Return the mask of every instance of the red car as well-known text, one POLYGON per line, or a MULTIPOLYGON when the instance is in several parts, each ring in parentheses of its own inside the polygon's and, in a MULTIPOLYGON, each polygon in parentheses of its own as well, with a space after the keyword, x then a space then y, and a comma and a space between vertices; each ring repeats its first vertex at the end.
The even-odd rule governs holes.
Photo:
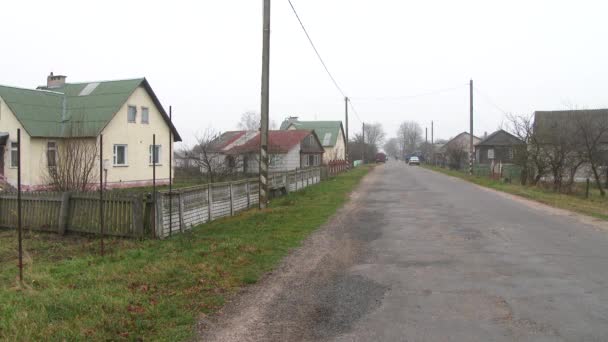
POLYGON ((375 157, 376 163, 385 163, 386 161, 386 155, 383 153, 377 153, 375 157))

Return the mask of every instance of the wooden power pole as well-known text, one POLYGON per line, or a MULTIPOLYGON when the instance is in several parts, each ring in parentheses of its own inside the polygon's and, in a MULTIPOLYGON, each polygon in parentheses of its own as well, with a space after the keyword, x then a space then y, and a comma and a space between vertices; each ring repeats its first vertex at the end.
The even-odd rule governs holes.
POLYGON ((470 136, 469 157, 469 174, 471 175, 473 174, 474 152, 474 147, 473 128, 474 130, 473 123, 473 80, 470 80, 470 136))
POLYGON ((362 123, 362 159, 362 163, 365 164, 365 147, 366 149, 365 142, 365 123, 362 123))
POLYGON ((260 149, 259 178, 259 209, 266 208, 268 200, 268 140, 269 118, 269 71, 270 37, 270 17, 271 13, 270 8, 271 3, 270 0, 263 0, 263 41, 262 72, 261 103, 260 149))
POLYGON ((350 163, 348 146, 349 142, 349 132, 348 105, 348 101, 349 101, 348 97, 345 97, 345 131, 346 139, 345 152, 345 156, 347 163, 348 167, 350 167, 350 163))

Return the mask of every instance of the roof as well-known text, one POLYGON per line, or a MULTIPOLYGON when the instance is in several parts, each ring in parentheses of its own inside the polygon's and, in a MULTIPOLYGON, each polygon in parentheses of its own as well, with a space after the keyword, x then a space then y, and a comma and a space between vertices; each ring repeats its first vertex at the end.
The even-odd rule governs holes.
POLYGON ((49 90, 42 87, 38 89, 28 89, 5 86, 0 86, 0 96, 15 115, 31 137, 49 137, 56 138, 79 137, 97 137, 135 90, 140 86, 144 87, 173 133, 175 141, 181 141, 181 138, 175 127, 170 121, 169 117, 145 77, 136 79, 79 83, 67 83, 62 87, 49 90))
POLYGON ((344 132, 341 121, 293 121, 286 125, 285 130, 292 126, 298 129, 310 130, 314 130, 318 137, 324 147, 332 147, 336 145, 339 134, 344 134, 344 132))
POLYGON ((523 141, 512 134, 504 130, 501 129, 494 132, 479 142, 474 146, 509 146, 523 144, 525 143, 523 141))
MULTIPOLYGON (((536 111, 534 114, 534 127, 535 133, 541 133, 543 141, 548 142, 552 141, 556 137, 562 136, 565 134, 575 134, 576 132, 572 124, 576 119, 576 122, 585 119, 602 127, 608 127, 608 109, 591 109, 589 110, 572 110, 550 111, 536 111)), ((608 134, 603 134, 601 138, 601 143, 608 143, 608 134)))
MULTIPOLYGON (((469 146, 469 142, 470 134, 467 132, 463 132, 454 137, 444 144, 439 148, 443 151, 447 150, 448 148, 449 147, 464 136, 467 139, 464 147, 468 148, 469 146)), ((473 137, 474 142, 473 140, 474 145, 482 140, 474 135, 473 137)))
MULTIPOLYGON (((260 140, 260 133, 256 131, 231 131, 223 134, 212 142, 211 152, 230 154, 237 154, 255 152, 259 152, 260 140)), ((321 145, 314 131, 308 130, 273 130, 269 132, 269 153, 286 153, 299 144, 307 137, 313 135, 320 147, 321 145)))
POLYGON ((247 133, 247 131, 229 131, 222 134, 216 138, 210 143, 209 150, 213 152, 220 152, 225 149, 231 144, 232 144, 247 133))

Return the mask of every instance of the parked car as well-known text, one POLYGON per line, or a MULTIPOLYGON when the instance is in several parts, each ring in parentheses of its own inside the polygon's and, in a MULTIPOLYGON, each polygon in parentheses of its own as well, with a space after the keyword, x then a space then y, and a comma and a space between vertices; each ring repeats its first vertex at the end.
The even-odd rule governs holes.
POLYGON ((411 156, 408 161, 409 165, 420 165, 420 161, 418 157, 416 156, 411 156))

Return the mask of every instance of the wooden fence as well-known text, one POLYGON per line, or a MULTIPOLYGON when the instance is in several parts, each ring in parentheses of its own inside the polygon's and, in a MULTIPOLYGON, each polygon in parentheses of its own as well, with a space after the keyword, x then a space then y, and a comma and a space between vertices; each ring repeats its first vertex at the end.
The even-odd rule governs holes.
MULTIPOLYGON (((104 197, 104 234, 112 236, 127 237, 150 237, 165 238, 175 233, 188 230, 197 225, 223 217, 230 216, 258 205, 259 197, 258 178, 222 183, 217 183, 173 190, 172 192, 162 191, 156 193, 156 207, 154 201, 140 194, 132 194, 105 192, 104 197)), ((61 234, 68 232, 96 234, 100 232, 99 211, 99 194, 95 192, 81 193, 26 192, 22 194, 22 227, 27 230, 54 232, 61 234)), ((269 174, 269 185, 272 193, 298 191, 321 181, 321 168, 313 168, 302 170, 269 174)), ((0 195, 0 228, 17 228, 17 193, 5 193, 0 195)))
MULTIPOLYGON (((99 198, 97 193, 64 193, 42 192, 23 192, 22 197, 22 228, 29 230, 63 233, 67 232, 88 233, 98 233, 100 228, 99 215, 99 198)), ((106 235, 125 237, 144 237, 144 199, 140 196, 106 193, 104 197, 104 231, 106 235)), ((12 193, 0 194, 0 228, 17 228, 17 193, 12 193)))
MULTIPOLYGON (((212 184, 174 190, 170 193, 166 191, 158 192, 156 196, 156 231, 155 236, 162 239, 178 233, 190 230, 195 226, 223 217, 232 216, 242 211, 258 205, 259 199, 258 178, 231 182, 212 184)), ((321 179, 321 172, 319 168, 269 174, 269 188, 275 192, 287 192, 298 191, 311 185, 319 183, 321 179)))

